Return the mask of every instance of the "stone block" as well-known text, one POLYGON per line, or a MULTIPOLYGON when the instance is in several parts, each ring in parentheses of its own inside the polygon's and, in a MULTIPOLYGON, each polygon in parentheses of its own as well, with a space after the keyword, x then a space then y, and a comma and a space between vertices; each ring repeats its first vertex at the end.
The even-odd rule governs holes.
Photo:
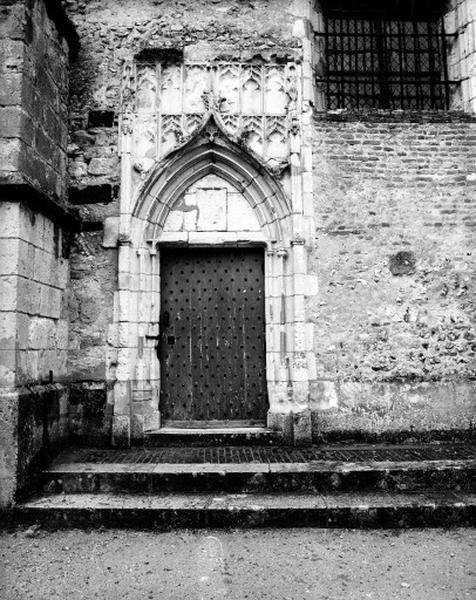
POLYGON ((0 285, 1 289, 0 298, 0 310, 5 311, 17 311, 17 295, 19 278, 15 276, 0 275, 0 285))
POLYGON ((20 350, 17 354, 17 382, 20 384, 29 384, 38 381, 40 373, 39 368, 39 352, 36 350, 20 350))
POLYGON ((2 2, 0 5, 0 38, 9 38, 15 40, 24 40, 25 36, 25 7, 24 3, 10 2, 2 2))
POLYGON ((40 290, 40 315, 57 319, 60 317, 61 309, 61 292, 59 289, 46 285, 41 285, 40 290))
POLYGON ((17 342, 17 313, 15 312, 2 311, 0 314, 0 350, 10 350, 15 349, 17 342))
POLYGON ((5 387, 13 387, 15 383, 16 365, 16 353, 15 349, 8 350, 4 349, 0 349, 0 386, 5 387))
POLYGON ((56 287, 61 289, 65 289, 67 285, 69 276, 69 261, 62 259, 55 261, 55 267, 50 278, 50 283, 56 287))
POLYGON ((68 169, 69 174, 72 179, 80 179, 86 176, 88 172, 88 168, 87 164, 81 161, 74 161, 69 164, 68 169))
POLYGON ((119 217, 107 217, 104 221, 104 231, 103 240, 102 244, 103 248, 117 248, 117 241, 119 234, 119 217))
POLYGON ((30 319, 29 331, 28 348, 32 350, 37 350, 50 348, 55 346, 55 328, 56 330, 55 322, 51 319, 47 319, 43 317, 37 317, 35 316, 30 319))
POLYGON ((69 322, 63 319, 57 320, 55 334, 56 342, 55 344, 57 348, 63 350, 67 350, 69 346, 69 322))
POLYGON ((112 425, 112 442, 113 446, 124 447, 128 447, 130 444, 131 435, 130 422, 130 417, 127 415, 114 415, 112 425))
POLYGON ((224 189, 198 189, 195 194, 195 204, 198 210, 197 230, 202 231, 215 231, 213 230, 224 231, 227 227, 227 191, 224 189))
POLYGON ((23 112, 19 106, 0 106, 0 133, 2 138, 18 138, 22 137, 22 130, 23 112))
POLYGON ((21 140, 16 138, 4 139, 0 139, 0 171, 13 172, 20 170, 20 163, 22 148, 22 144, 21 140))
POLYGON ((18 285, 18 293, 17 306, 18 310, 24 313, 32 315, 33 314, 38 314, 40 309, 41 295, 41 285, 37 282, 27 279, 19 278, 18 285))
POLYGON ((135 364, 135 352, 130 348, 125 348, 122 347, 118 348, 117 357, 118 363, 116 369, 116 375, 118 382, 123 383, 128 382, 133 376, 133 367, 135 364))
POLYGON ((181 210, 171 210, 168 215, 164 227, 164 232, 179 232, 183 230, 184 224, 184 212, 181 210))
POLYGON ((53 246, 53 241, 51 235, 53 231, 51 226, 51 222, 45 217, 41 213, 36 213, 34 220, 31 227, 31 240, 34 245, 39 248, 43 249, 47 249, 53 246))
POLYGON ((2 197, 2 202, 0 202, 0 238, 20 237, 20 203, 16 202, 8 202, 8 199, 2 197))
POLYGON ((235 193, 228 194, 227 211, 227 229, 230 231, 260 231, 260 226, 255 212, 246 199, 241 194, 235 193))
POLYGON ((197 229, 198 209, 194 207, 189 210, 183 212, 183 230, 189 232, 194 231, 198 230, 197 229))
POLYGON ((22 73, 2 73, 2 84, 0 88, 0 106, 9 106, 16 105, 20 106, 22 102, 22 93, 23 77, 22 73))
POLYGON ((312 431, 311 410, 304 410, 302 411, 293 413, 293 433, 294 445, 310 445, 312 442, 312 431))
POLYGON ((117 158, 93 158, 90 162, 88 166, 88 173, 92 175, 109 175, 113 173, 118 170, 118 162, 117 158))
POLYGON ((35 248, 34 255, 34 260, 33 277, 35 281, 50 285, 51 280, 56 281, 54 266, 54 259, 52 254, 40 248, 35 248))
POLYGON ((20 240, 17 238, 0 238, 0 274, 6 275, 24 274, 19 272, 19 254, 20 240))

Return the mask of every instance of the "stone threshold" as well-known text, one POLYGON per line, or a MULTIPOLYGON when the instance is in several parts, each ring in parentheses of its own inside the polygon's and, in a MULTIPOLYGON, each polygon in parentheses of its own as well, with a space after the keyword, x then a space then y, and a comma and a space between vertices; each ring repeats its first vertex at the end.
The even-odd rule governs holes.
POLYGON ((188 436, 199 435, 203 436, 212 435, 236 435, 240 434, 245 435, 273 434, 273 431, 265 427, 233 427, 235 428, 220 427, 212 429, 208 428, 198 428, 200 427, 191 428, 166 426, 162 428, 154 430, 148 430, 145 435, 190 435, 188 436))
POLYGON ((277 445, 280 440, 280 433, 263 426, 247 426, 203 428, 197 427, 190 428, 175 426, 166 426, 159 429, 146 431, 144 441, 147 447, 172 447, 177 446, 184 447, 217 446, 221 447, 255 445, 277 445))

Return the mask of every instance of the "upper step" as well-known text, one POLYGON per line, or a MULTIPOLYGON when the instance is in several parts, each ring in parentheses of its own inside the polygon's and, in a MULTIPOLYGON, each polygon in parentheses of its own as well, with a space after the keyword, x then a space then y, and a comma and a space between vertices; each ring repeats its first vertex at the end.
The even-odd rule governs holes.
POLYGON ((50 493, 133 493, 156 494, 170 492, 286 493, 291 492, 324 493, 362 491, 407 491, 436 490, 471 491, 475 489, 476 460, 474 447, 439 446, 432 447, 345 447, 323 448, 221 447, 112 450, 82 449, 61 454, 42 474, 44 491, 50 493))

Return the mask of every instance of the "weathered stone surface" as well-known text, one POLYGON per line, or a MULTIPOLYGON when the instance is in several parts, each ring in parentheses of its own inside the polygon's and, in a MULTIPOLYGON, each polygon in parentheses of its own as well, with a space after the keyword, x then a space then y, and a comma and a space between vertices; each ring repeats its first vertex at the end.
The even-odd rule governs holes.
POLYGON ((389 268, 390 272, 394 275, 410 275, 415 273, 416 267, 416 259, 412 251, 400 251, 395 254, 389 257, 389 268))
POLYGON ((70 439, 82 444, 93 444, 97 446, 106 445, 110 445, 112 417, 112 406, 108 405, 107 400, 107 392, 105 384, 97 383, 89 383, 85 382, 72 384, 69 389, 69 400, 68 419, 70 439))
POLYGON ((93 158, 88 166, 88 173, 92 175, 107 175, 112 173, 118 167, 118 162, 116 158, 93 158))
POLYGON ((349 115, 347 122, 315 121, 314 183, 316 221, 320 224, 317 235, 317 256, 311 259, 319 282, 319 295, 308 299, 309 316, 314 325, 314 340, 319 378, 312 388, 312 403, 318 410, 324 429, 366 429, 370 432, 399 428, 405 430, 467 427, 475 412, 474 403, 461 401, 457 380, 474 377, 475 355, 474 307, 471 301, 474 235, 471 227, 472 194, 464 180, 471 145, 473 124, 447 122, 419 124, 400 122, 363 123, 349 115), (341 408, 326 412, 336 400, 341 408), (425 156, 425 168, 414 156, 425 156), (325 384, 334 386, 334 392, 324 389, 325 384))
POLYGON ((18 445, 16 471, 16 487, 17 497, 30 493, 35 486, 39 472, 37 467, 45 462, 66 441, 68 433, 67 414, 67 390, 59 384, 51 384, 47 385, 36 385, 21 389, 20 393, 17 399, 18 407, 17 425, 18 429, 18 445))

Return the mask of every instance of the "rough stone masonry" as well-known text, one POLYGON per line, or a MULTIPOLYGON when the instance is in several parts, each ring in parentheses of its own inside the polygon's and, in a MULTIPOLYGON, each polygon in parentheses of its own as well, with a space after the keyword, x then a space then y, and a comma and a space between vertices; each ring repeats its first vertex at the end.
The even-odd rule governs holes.
MULTIPOLYGON (((87 1, 0 0, 0 249, 0 418, 0 503, 7 504, 31 482, 37 464, 57 447, 71 442, 125 445, 139 442, 161 426, 161 385, 166 374, 157 349, 162 330, 160 252, 163 246, 224 248, 258 247, 263 248, 266 384, 261 396, 266 404, 268 427, 280 431, 287 444, 338 439, 399 439, 470 434, 475 416, 476 337, 475 330, 476 132, 476 9, 472 0, 442 2, 440 13, 417 17, 443 23, 446 34, 438 43, 438 57, 445 53, 446 106, 397 105, 352 107, 344 98, 344 74, 330 74, 330 29, 340 18, 328 3, 305 0, 87 1), (333 76, 340 77, 342 107, 329 107, 333 76)), ((388 2, 387 23, 406 23, 406 2, 388 2)), ((365 20, 366 2, 349 2, 358 22, 365 20)), ((415 97, 428 84, 415 84, 415 97)))

